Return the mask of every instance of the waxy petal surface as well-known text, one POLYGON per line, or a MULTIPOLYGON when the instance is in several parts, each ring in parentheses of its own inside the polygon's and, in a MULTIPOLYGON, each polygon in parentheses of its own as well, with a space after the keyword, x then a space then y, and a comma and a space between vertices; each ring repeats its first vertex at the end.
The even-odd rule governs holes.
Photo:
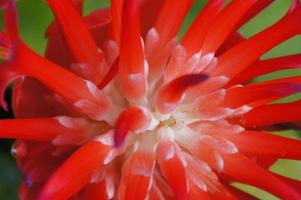
POLYGON ((105 145, 100 142, 96 141, 91 141, 81 147, 70 156, 57 170, 50 178, 46 183, 43 188, 39 196, 39 200, 52 200, 68 199, 82 188, 92 178, 93 172, 101 167, 104 160, 110 148, 109 146, 105 145))

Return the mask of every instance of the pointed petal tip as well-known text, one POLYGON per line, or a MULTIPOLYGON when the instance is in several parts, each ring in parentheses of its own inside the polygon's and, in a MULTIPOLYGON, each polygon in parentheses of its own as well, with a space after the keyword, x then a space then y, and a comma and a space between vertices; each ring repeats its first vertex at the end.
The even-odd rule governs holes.
POLYGON ((115 129, 114 136, 114 148, 118 149, 119 148, 120 148, 124 141, 128 133, 129 132, 125 130, 115 129))
POLYGON ((142 131, 149 126, 151 120, 150 115, 147 110, 141 107, 129 107, 121 113, 118 118, 115 127, 114 137, 115 147, 119 147, 124 141, 129 132, 131 131, 135 132, 136 131, 142 131))

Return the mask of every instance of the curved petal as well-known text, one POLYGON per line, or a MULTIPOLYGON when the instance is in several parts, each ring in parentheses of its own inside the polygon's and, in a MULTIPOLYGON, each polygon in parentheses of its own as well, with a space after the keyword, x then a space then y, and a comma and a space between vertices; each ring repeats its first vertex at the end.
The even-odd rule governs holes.
POLYGON ((139 200, 144 200, 147 195, 151 182, 151 178, 153 173, 154 161, 154 157, 152 152, 145 150, 139 150, 132 153, 124 164, 122 168, 122 173, 121 180, 119 186, 119 198, 122 200, 128 200, 132 199, 139 200))
POLYGON ((178 78, 170 82, 160 89, 157 100, 157 106, 159 111, 163 113, 167 113, 171 112, 175 109, 182 99, 183 96, 185 92, 189 87, 199 84, 203 82, 208 78, 206 75, 202 74, 191 74, 189 75, 185 75, 178 78))
MULTIPOLYGON (((110 39, 111 30, 112 26, 112 13, 110 8, 99 8, 92 12, 88 15, 83 18, 85 23, 87 27, 90 31, 98 47, 101 48, 101 46, 104 53, 105 55, 106 51, 102 48, 104 47, 106 41, 110 39)), ((109 61, 107 58, 106 60, 109 65, 109 61)))
POLYGON ((210 27, 208 31, 202 47, 201 51, 206 54, 209 53, 214 53, 221 45, 230 34, 234 31, 241 19, 247 12, 258 0, 251 0, 247 1, 241 0, 235 0, 230 2, 230 4, 225 7, 218 16, 217 18, 210 27))
POLYGON ((228 186, 227 188, 230 192, 231 190, 231 193, 235 194, 236 197, 240 200, 259 200, 253 196, 252 196, 249 194, 245 193, 245 192, 230 186, 228 186))
POLYGON ((112 24, 114 33, 115 41, 117 41, 118 44, 120 44, 121 31, 122 21, 122 12, 123 4, 124 0, 111 0, 112 18, 112 24))
MULTIPOLYGON (((68 46, 57 21, 53 21, 49 26, 46 31, 45 36, 48 40, 46 50, 45 57, 58 64, 65 67, 70 68, 72 64, 76 63, 71 54, 70 49, 69 51, 68 46)), ((83 18, 85 24, 91 33, 95 41, 100 48, 105 40, 104 38, 108 35, 108 27, 111 20, 111 14, 110 9, 97 9, 88 15, 83 18)), ((80 71, 79 75, 83 77, 87 77, 86 70, 82 71, 84 72, 80 71)), ((86 66, 88 65, 73 65, 73 69, 76 66, 79 70, 83 70, 82 66, 86 66)), ((81 7, 81 2, 74 6, 81 7)), ((82 10, 79 7, 78 10, 82 10)))
POLYGON ((16 78, 16 73, 9 69, 10 67, 10 66, 4 63, 1 63, 0 66, 0 78, 1 76, 0 83, 0 104, 3 109, 7 111, 8 111, 8 106, 5 100, 5 94, 6 88, 7 88, 9 84, 12 79, 16 78))
POLYGON ((113 63, 111 67, 108 72, 98 86, 99 90, 100 88, 101 90, 111 82, 118 72, 119 70, 119 57, 117 57, 115 61, 113 63))
POLYGON ((93 172, 97 169, 101 168, 104 160, 110 148, 110 147, 98 141, 93 141, 84 145, 74 152, 56 171, 49 179, 44 186, 37 200, 59 200, 68 199, 82 188, 88 183, 92 176, 93 172))
POLYGON ((81 193, 80 198, 83 200, 100 200, 98 199, 105 200, 109 200, 108 196, 107 195, 105 185, 105 181, 103 180, 98 183, 93 183, 87 184, 81 193))
POLYGON ((74 57, 78 64, 82 64, 87 65, 86 72, 87 70, 91 71, 88 77, 84 77, 98 83, 104 75, 106 71, 104 63, 104 56, 100 53, 99 53, 95 42, 79 13, 78 13, 71 0, 47 0, 50 6, 55 14, 65 39, 74 57))
POLYGON ((282 158, 294 159, 301 160, 301 141, 296 140, 267 133, 254 131, 245 131, 240 134, 236 135, 230 135, 224 136, 233 142, 239 150, 241 152, 245 154, 251 155, 264 156, 270 156, 282 158))
POLYGON ((94 183, 87 184, 83 190, 82 191, 80 196, 81 200, 97 200, 101 199, 102 200, 106 200, 113 199, 116 194, 115 193, 116 188, 114 177, 115 174, 114 173, 110 168, 111 167, 107 167, 101 172, 104 176, 102 180, 98 180, 94 183))
POLYGON ((119 72, 121 79, 124 96, 129 100, 134 102, 138 102, 142 100, 147 91, 147 79, 148 69, 147 64, 144 60, 144 56, 143 49, 141 41, 140 25, 140 21, 141 1, 129 0, 125 0, 123 8, 122 23, 121 35, 120 44, 120 53, 119 72))
POLYGON ((257 77, 258 76, 281 70, 290 69, 300 68, 301 66, 301 54, 294 54, 296 55, 291 55, 280 57, 265 60, 259 61, 258 61, 253 65, 248 68, 233 78, 228 84, 229 85, 244 83, 253 79, 257 77))
POLYGON ((240 32, 233 32, 224 43, 220 46, 216 52, 216 56, 218 57, 228 50, 246 39, 244 37, 240 32))
POLYGON ((57 97, 52 91, 47 88, 40 82, 33 78, 30 77, 20 78, 14 81, 12 91, 12 102, 11 102, 15 118, 30 118, 51 117, 63 115, 68 115, 70 116, 73 111, 69 108, 62 106, 62 99, 57 98, 57 97))
POLYGON ((156 156, 157 164, 159 165, 160 169, 161 172, 173 190, 175 194, 175 199, 180 200, 188 200, 188 191, 186 179, 186 175, 185 166, 180 157, 181 156, 178 148, 176 144, 170 141, 161 141, 158 145, 156 149, 156 156))
POLYGON ((142 6, 141 19, 141 31, 143 36, 145 36, 148 30, 154 27, 156 20, 165 2, 165 0, 143 0, 142 6))
POLYGON ((103 118, 109 104, 110 104, 110 100, 107 95, 99 91, 95 85, 92 82, 84 80, 63 68, 41 57, 35 53, 24 44, 19 41, 18 48, 16 54, 15 60, 9 66, 5 66, 9 74, 14 74, 14 76, 20 75, 24 75, 31 76, 37 79, 42 82, 48 87, 56 92, 65 98, 69 102, 73 104, 73 107, 79 111, 84 113, 94 119, 98 119, 103 118), (61 76, 57 76, 58 73, 61 76))
POLYGON ((57 119, 53 118, 41 118, 39 119, 6 119, 0 120, 0 137, 3 138, 9 138, 22 139, 38 141, 50 141, 60 134, 69 131, 68 128, 64 127, 57 119), (49 127, 46 130, 45 127, 49 127))
POLYGON ((199 199, 206 200, 210 200, 211 198, 209 192, 204 191, 195 185, 194 183, 190 182, 189 187, 189 200, 201 200, 199 199))
POLYGON ((296 101, 298 102, 286 103, 276 104, 266 105, 256 108, 247 113, 242 115, 235 119, 233 120, 236 121, 246 128, 254 128, 263 127, 271 125, 280 123, 293 122, 300 122, 301 120, 301 115, 300 117, 301 109, 301 101, 296 101))
POLYGON ((32 142, 17 140, 13 145, 12 149, 12 153, 16 158, 18 167, 22 173, 22 179, 26 188, 27 192, 29 196, 37 196, 38 193, 42 186, 42 185, 49 177, 60 165, 70 153, 74 149, 71 147, 65 149, 56 147, 52 145, 48 142, 32 142))
POLYGON ((257 1, 247 12, 240 21, 241 22, 237 25, 237 29, 238 28, 245 24, 246 23, 262 11, 272 3, 275 1, 273 0, 259 0, 261 1, 257 1))
POLYGON ((301 7, 299 6, 276 23, 267 29, 263 31, 240 43, 224 53, 219 57, 219 65, 217 69, 213 73, 213 75, 224 75, 229 77, 233 77, 241 72, 254 63, 259 57, 272 48, 284 41, 300 33, 301 29, 298 25, 301 20, 301 7), (286 31, 282 31, 284 28, 286 31))
POLYGON ((136 131, 142 131, 146 128, 147 128, 150 123, 151 120, 150 115, 147 110, 144 109, 140 107, 128 107, 127 109, 120 114, 116 122, 114 136, 115 146, 118 147, 122 144, 125 139, 126 135, 131 131, 135 132, 136 131))
POLYGON ((200 51, 201 48, 207 32, 209 28, 215 20, 225 1, 226 0, 210 0, 206 5, 201 11, 193 22, 190 26, 187 31, 184 35, 180 42, 185 48, 189 56, 198 51, 200 51))
POLYGON ((223 173, 230 176, 236 180, 245 183, 264 189, 276 195, 281 198, 286 199, 301 199, 301 196, 292 188, 284 182, 280 180, 262 168, 250 159, 239 153, 235 154, 224 154, 222 155, 225 164, 223 173))
POLYGON ((156 23, 154 27, 155 27, 158 32, 160 36, 160 38, 161 46, 165 45, 172 39, 176 37, 179 30, 184 20, 184 19, 190 8, 192 6, 193 0, 177 1, 169 0, 165 0, 163 7, 162 7, 157 19, 156 18, 156 23))
POLYGON ((300 79, 298 78, 296 80, 290 78, 288 79, 279 79, 276 81, 268 81, 254 84, 241 87, 233 87, 228 89, 223 103, 221 105, 228 107, 238 107, 247 104, 252 105, 250 106, 255 107, 269 103, 273 101, 298 92, 301 91, 301 84, 296 81, 300 79))
POLYGON ((281 180, 285 182, 293 188, 300 193, 301 196, 301 181, 286 177, 281 175, 275 174, 273 174, 281 180))

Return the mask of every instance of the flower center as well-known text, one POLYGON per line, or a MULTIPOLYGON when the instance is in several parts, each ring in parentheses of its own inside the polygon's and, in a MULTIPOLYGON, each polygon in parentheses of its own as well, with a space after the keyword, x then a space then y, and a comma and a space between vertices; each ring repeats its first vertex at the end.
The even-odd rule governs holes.
POLYGON ((172 117, 169 118, 169 119, 161 121, 161 124, 164 126, 172 127, 173 126, 176 124, 176 120, 172 117))

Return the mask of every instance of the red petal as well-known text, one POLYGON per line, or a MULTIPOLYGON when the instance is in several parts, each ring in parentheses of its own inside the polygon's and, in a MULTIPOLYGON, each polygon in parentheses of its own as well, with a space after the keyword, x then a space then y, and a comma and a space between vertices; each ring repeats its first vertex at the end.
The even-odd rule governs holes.
MULTIPOLYGON (((98 47, 103 47, 105 42, 111 38, 110 35, 112 27, 112 13, 110 8, 100 8, 92 12, 88 15, 84 17, 84 21, 86 25, 92 34, 93 37, 98 47)), ((106 53, 105 51, 104 49, 104 53, 106 53)))
POLYGON ((209 78, 202 84, 197 85, 193 86, 187 90, 187 100, 189 101, 193 101, 197 99, 199 97, 203 95, 206 95, 219 89, 225 85, 229 80, 227 77, 221 76, 217 76, 219 77, 215 77, 209 78))
MULTIPOLYGON (((0 32, 0 59, 9 60, 10 62, 13 58, 14 60, 16 45, 16 41, 14 40, 18 40, 19 36, 18 35, 18 26, 16 9, 15 0, 4 0, 0 3, 0 7, 2 10, 5 6, 6 10, 4 16, 4 23, 7 33, 8 34, 6 34, 1 31, 0 32)), ((8 110, 7 105, 4 99, 4 96, 5 90, 8 85, 10 80, 16 77, 16 73, 11 70, 9 70, 9 64, 4 63, 0 63, 0 77, 1 75, 0 84, 0 104, 3 109, 8 110)))
POLYGON ((144 0, 142 4, 141 21, 141 25, 142 35, 145 36, 149 29, 153 27, 158 16, 165 2, 165 0, 144 0))
POLYGON ((265 156, 261 157, 262 156, 258 157, 255 159, 257 164, 258 164, 263 167, 263 168, 268 169, 275 163, 277 162, 279 158, 278 157, 274 157, 270 156, 272 157, 265 156))
MULTIPOLYGON (((266 52, 280 43, 300 33, 301 30, 299 24, 301 20, 301 6, 292 11, 275 24, 265 30, 242 42, 229 50, 219 57, 219 66, 212 75, 224 75, 230 77, 232 77, 244 70, 252 64, 262 55, 266 52), (284 28, 286 31, 282 31, 284 28)), ((218 30, 223 30, 222 28, 218 30)))
MULTIPOLYGON (((219 181, 216 175, 211 169, 208 164, 208 162, 203 156, 197 155, 197 157, 193 157, 188 154, 184 154, 186 162, 187 162, 186 171, 189 181, 189 197, 195 199, 199 199, 198 196, 202 197, 205 199, 231 199, 235 199, 219 181), (205 163, 205 159, 207 163, 205 163)), ((196 153, 207 154, 206 156, 211 153, 211 146, 208 150, 206 147, 196 153)), ((199 145, 203 147, 202 144, 199 145)))
POLYGON ((256 62, 256 63, 248 68, 232 79, 228 85, 231 85, 240 83, 244 83, 256 77, 261 75, 266 74, 280 70, 291 69, 297 68, 301 67, 301 54, 294 54, 296 55, 291 55, 280 57, 265 60, 256 62))
POLYGON ((262 105, 295 93, 299 92, 301 88, 300 89, 301 84, 291 79, 280 79, 276 81, 268 81, 254 84, 241 87, 236 87, 228 89, 226 96, 223 103, 223 106, 230 107, 238 107, 246 104, 250 104, 254 107, 262 105))
POLYGON ((57 170, 49 179, 44 186, 39 196, 38 200, 61 200, 69 198, 76 193, 88 183, 92 176, 94 170, 101 168, 104 160, 109 150, 109 147, 97 141, 93 141, 88 143, 81 147, 70 156, 57 170))
POLYGON ((219 56, 223 54, 223 53, 231 48, 236 45, 245 40, 244 36, 241 33, 237 32, 233 32, 227 39, 219 48, 216 52, 216 56, 219 56))
POLYGON ((230 186, 226 188, 230 191, 231 191, 231 193, 235 194, 236 197, 240 200, 259 200, 253 196, 252 196, 249 194, 245 193, 245 192, 230 186))
POLYGON ((187 200, 188 198, 187 186, 186 177, 186 173, 184 165, 181 160, 179 153, 180 153, 178 147, 173 142, 169 141, 163 141, 158 144, 156 151, 157 162, 160 168, 161 172, 173 190, 175 194, 175 199, 180 200, 187 200))
POLYGON ((241 19, 246 13, 258 0, 251 0, 247 1, 239 0, 235 0, 237 1, 233 1, 222 10, 215 21, 211 26, 208 31, 201 51, 206 54, 209 53, 214 53, 221 45, 230 34, 234 31, 241 19))
MULTIPOLYGON (((67 45, 58 23, 54 20, 49 26, 46 31, 45 35, 48 39, 46 50, 45 57, 58 64, 65 67, 70 68, 71 64, 75 63, 75 62, 67 45)), ((111 13, 109 9, 98 9, 84 17, 84 22, 87 27, 91 32, 98 46, 102 46, 104 39, 107 35, 108 24, 111 22, 111 13)), ((81 10, 81 3, 83 2, 79 2, 74 6, 78 7, 78 10, 81 10)), ((85 75, 85 73, 82 73, 81 76, 85 75)), ((82 0, 77 0, 80 1, 82 0)))
POLYGON ((185 48, 188 54, 188 56, 200 50, 202 46, 204 40, 209 27, 211 26, 213 21, 215 20, 225 1, 226 0, 210 0, 206 5, 201 11, 187 31, 183 37, 181 41, 181 43, 185 48))
POLYGON ((189 200, 211 200, 209 192, 206 192, 199 188, 191 182, 189 185, 189 200))
POLYGON ((31 76, 37 79, 42 82, 48 87, 56 92, 65 98, 69 102, 74 104, 74 108, 88 115, 92 118, 97 119, 103 118, 110 101, 106 95, 100 92, 94 84, 90 82, 86 81, 82 79, 70 72, 58 66, 39 56, 23 44, 23 43, 19 43, 18 50, 13 66, 10 66, 10 70, 20 75, 24 75, 31 76), (61 76, 57 76, 58 73, 61 76))
POLYGON ((169 185, 159 172, 158 170, 155 170, 153 174, 153 180, 152 185, 153 187, 157 187, 160 191, 160 192, 164 198, 162 199, 166 199, 169 200, 174 199, 174 194, 172 190, 169 185))
POLYGON ((142 47, 140 31, 140 10, 141 2, 134 0, 126 0, 124 3, 122 21, 122 29, 120 49, 120 57, 119 70, 124 94, 127 99, 136 102, 141 100, 144 96, 147 90, 147 75, 148 71, 147 66, 145 66, 143 49, 142 47))
POLYGON ((84 0, 72 0, 73 4, 81 16, 83 14, 84 0))
POLYGON ((103 55, 99 54, 94 40, 81 17, 74 6, 70 0, 48 0, 48 2, 56 16, 57 20, 59 24, 65 39, 74 57, 78 64, 86 64, 88 68, 91 72, 87 78, 97 82, 104 76, 106 70, 103 63, 104 59, 103 55))
POLYGON ((115 76, 118 72, 119 68, 119 56, 114 62, 108 72, 98 86, 99 89, 103 89, 106 85, 110 83, 110 82, 115 76))
POLYGON ((301 115, 300 117, 301 109, 301 105, 299 100, 298 102, 288 103, 275 104, 262 106, 254 109, 247 113, 234 120, 236 120, 241 123, 244 127, 249 128, 254 128, 267 126, 280 123, 293 122, 297 122, 301 121, 301 115))
POLYGON ((65 132, 69 129, 60 124, 58 120, 54 118, 42 118, 40 119, 8 119, 0 120, 0 137, 3 138, 7 138, 24 139, 28 140, 47 141, 51 141, 55 137, 60 134, 65 132))
POLYGON ((293 188, 300 193, 301 196, 301 181, 293 179, 283 176, 277 174, 273 174, 277 177, 284 182, 285 182, 293 188))
POLYGON ((120 41, 121 30, 122 12, 123 4, 124 0, 112 0, 111 2, 112 18, 113 27, 115 39, 119 45, 120 41))
POLYGON ((98 183, 92 183, 87 185, 83 190, 81 195, 81 199, 84 200, 109 200, 109 199, 106 193, 105 182, 104 180, 103 180, 98 183))
POLYGON ((19 186, 19 192, 18 196, 20 200, 31 200, 36 199, 38 192, 40 188, 40 185, 35 185, 31 187, 25 187, 27 186, 23 183, 22 182, 19 186))
POLYGON ((70 148, 53 146, 50 142, 24 142, 18 139, 13 145, 12 149, 12 153, 16 158, 18 166, 23 176, 23 180, 27 187, 33 187, 38 186, 39 189, 42 183, 44 183, 48 178, 58 167, 70 154, 75 148, 69 147, 70 148))
POLYGON ((155 27, 158 32, 160 36, 160 41, 161 45, 165 45, 167 43, 172 39, 176 37, 179 30, 183 22, 185 17, 193 3, 193 0, 178 1, 170 0, 165 0, 165 2, 156 21, 155 27))
POLYGON ((283 158, 295 159, 300 160, 301 158, 301 141, 296 140, 267 133, 262 132, 250 131, 245 131, 240 134, 236 135, 230 135, 224 136, 233 142, 234 142, 237 147, 239 151, 249 155, 268 156, 278 157, 283 158))
POLYGON ((7 4, 11 1, 9 0, 2 0, 0 3, 0 9, 3 9, 7 7, 7 4))
POLYGON ((173 111, 180 102, 181 101, 185 91, 190 87, 199 84, 203 82, 208 78, 206 75, 202 74, 191 74, 189 75, 185 75, 178 78, 172 81, 163 87, 159 92, 157 100, 157 106, 160 112, 163 113, 168 113, 173 111))
POLYGON ((131 131, 137 131, 146 128, 149 124, 151 119, 150 118, 149 113, 147 113, 147 111, 142 108, 136 107, 128 107, 127 109, 120 114, 117 120, 115 127, 115 131, 114 135, 115 145, 117 147, 121 145, 125 139, 126 135, 131 131))
POLYGON ((275 1, 273 0, 261 0, 257 2, 247 11, 246 15, 241 19, 241 20, 237 27, 238 28, 245 24, 246 23, 253 18, 262 11, 268 6, 275 1))
POLYGON ((236 180, 245 183, 256 186, 274 194, 283 199, 301 199, 301 196, 292 188, 262 168, 254 162, 241 154, 237 153, 238 154, 223 154, 223 158, 225 164, 223 173, 230 176, 236 180))
POLYGON ((13 40, 17 39, 19 37, 18 24, 17 14, 16 9, 15 0, 8 0, 7 3, 6 11, 4 16, 4 20, 5 26, 7 32, 13 40))
POLYGON ((119 187, 120 200, 128 200, 132 199, 139 200, 144 200, 147 195, 148 189, 151 183, 151 179, 154 165, 154 161, 153 152, 150 152, 142 150, 137 151, 132 153, 125 163, 122 168, 122 174, 121 181, 119 187))
POLYGON ((242 200, 240 199, 234 194, 227 190, 229 189, 224 187, 223 188, 224 191, 217 191, 212 193, 211 195, 211 199, 214 200, 242 200))
POLYGON ((12 104, 11 102, 14 113, 15 118, 31 118, 50 117, 62 115, 70 115, 68 108, 59 104, 55 99, 54 94, 45 87, 45 86, 35 79, 30 77, 25 77, 24 79, 22 78, 16 80, 13 85, 12 104))
POLYGON ((52 22, 54 23, 51 23, 47 30, 45 34, 48 39, 47 44, 45 55, 46 58, 59 65, 69 68, 71 64, 75 62, 65 41, 63 34, 62 34, 56 21, 52 22))
POLYGON ((80 200, 106 200, 113 199, 113 198, 115 195, 115 190, 114 175, 115 177, 113 170, 115 170, 116 169, 111 170, 111 168, 114 168, 114 164, 112 167, 106 167, 105 170, 104 168, 102 173, 106 174, 105 175, 102 180, 96 183, 91 183, 86 186, 81 193, 80 198, 80 200))
POLYGON ((5 91, 9 83, 12 79, 16 77, 16 73, 15 73, 10 70, 8 65, 4 63, 1 63, 0 66, 0 78, 1 76, 0 83, 0 104, 3 109, 7 111, 8 111, 7 102, 6 104, 5 97, 5 91))
POLYGON ((153 181, 152 184, 152 185, 148 195, 149 200, 163 200, 165 199, 161 191, 161 187, 160 190, 154 183, 153 181))

